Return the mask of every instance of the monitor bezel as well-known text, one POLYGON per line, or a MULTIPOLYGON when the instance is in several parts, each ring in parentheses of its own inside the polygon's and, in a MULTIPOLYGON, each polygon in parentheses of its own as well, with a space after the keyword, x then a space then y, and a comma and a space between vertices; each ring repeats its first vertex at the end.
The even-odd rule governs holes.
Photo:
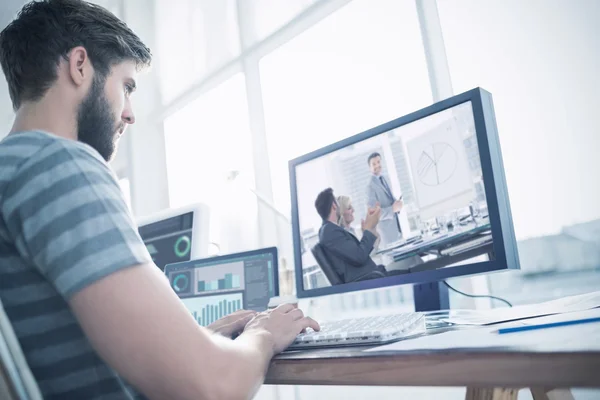
POLYGON ((444 280, 449 278, 473 275, 520 268, 515 236, 494 111, 492 97, 490 93, 481 88, 475 88, 355 135, 289 161, 290 187, 292 211, 292 223, 296 288, 297 298, 306 298, 407 284, 418 284, 444 280), (393 276, 383 278, 305 290, 303 274, 296 179, 296 167, 307 162, 359 142, 434 114, 467 102, 472 104, 475 127, 490 221, 495 256, 494 260, 453 267, 393 276))
POLYGON ((168 278, 168 273, 174 268, 181 267, 187 264, 192 264, 208 262, 213 263, 227 262, 228 260, 264 254, 271 254, 273 261, 274 286, 273 289, 274 296, 279 296, 279 268, 278 251, 276 247, 268 247, 260 249, 254 250, 215 256, 196 259, 190 259, 192 260, 177 263, 167 264, 164 270, 164 275, 168 278))
POLYGON ((171 218, 180 216, 191 212, 193 213, 192 228, 192 247, 190 255, 190 260, 197 258, 203 258, 208 256, 210 217, 210 209, 206 204, 199 203, 192 204, 176 208, 165 209, 153 214, 140 217, 136 219, 138 230, 143 227, 152 224, 171 218))

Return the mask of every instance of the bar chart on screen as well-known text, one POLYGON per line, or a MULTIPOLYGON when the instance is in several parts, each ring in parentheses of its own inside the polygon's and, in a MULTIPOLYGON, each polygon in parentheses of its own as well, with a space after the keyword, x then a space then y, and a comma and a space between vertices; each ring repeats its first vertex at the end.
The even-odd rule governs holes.
POLYGON ((211 281, 199 280, 197 285, 197 289, 198 293, 202 293, 208 291, 227 290, 236 289, 240 289, 240 275, 235 275, 231 273, 226 273, 223 278, 211 281))
POLYGON ((202 326, 207 326, 219 319, 234 312, 243 308, 243 297, 242 293, 235 293, 233 294, 226 294, 211 296, 195 297, 182 299, 186 307, 191 313, 195 320, 202 326))
POLYGON ((213 266, 205 266, 195 269, 195 293, 202 295, 207 294, 234 292, 244 290, 245 286, 244 275, 244 266, 243 262, 233 262, 235 263, 224 264, 213 266))

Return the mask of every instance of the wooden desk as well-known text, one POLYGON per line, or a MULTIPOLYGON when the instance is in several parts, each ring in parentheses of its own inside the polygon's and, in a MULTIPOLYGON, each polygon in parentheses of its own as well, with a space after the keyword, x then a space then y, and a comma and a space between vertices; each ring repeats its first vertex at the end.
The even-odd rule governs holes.
MULTIPOLYGON (((461 349, 372 352, 364 352, 365 348, 357 348, 318 350, 284 353, 273 360, 266 378, 266 384, 294 385, 439 386, 455 386, 468 387, 467 398, 514 399, 519 388, 531 388, 536 399, 557 398, 556 396, 543 397, 551 389, 574 388, 600 388, 600 336, 579 338, 565 347, 554 344, 544 344, 544 339, 554 334, 553 329, 538 330, 541 343, 528 347, 516 346, 507 348, 471 349, 467 347, 461 349)), ((579 325, 555 329, 570 329, 576 336, 579 325)), ((600 310, 590 310, 589 315, 600 316, 600 310)), ((570 392, 563 392, 565 398, 569 398, 570 392)))

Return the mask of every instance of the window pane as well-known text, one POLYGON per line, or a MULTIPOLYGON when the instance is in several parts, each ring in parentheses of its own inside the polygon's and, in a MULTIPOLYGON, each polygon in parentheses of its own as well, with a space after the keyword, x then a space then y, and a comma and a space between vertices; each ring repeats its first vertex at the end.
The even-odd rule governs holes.
POLYGON ((156 38, 157 48, 155 57, 160 79, 163 102, 167 103, 187 88, 239 54, 240 50, 236 8, 236 0, 157 0, 155 4, 157 33, 156 38))
POLYGON ((250 190, 244 190, 243 186, 227 183, 228 171, 237 170, 244 174, 246 179, 253 182, 253 172, 251 142, 248 124, 244 76, 239 74, 197 99, 175 114, 165 120, 165 140, 170 207, 176 207, 201 201, 211 208, 211 241, 219 243, 222 251, 230 250, 229 241, 242 249, 254 245, 256 218, 256 200, 250 190))
POLYGON ((123 178, 119 179, 119 184, 122 191, 124 195, 125 201, 130 211, 132 210, 131 199, 131 189, 130 182, 129 178, 123 178))
POLYGON ((596 290, 600 281, 600 274, 584 273, 600 265, 600 234, 600 199, 600 159, 596 153, 599 148, 600 104, 600 33, 597 22, 600 11, 600 1, 501 0, 465 0, 461 1, 439 0, 438 5, 454 88, 458 92, 477 86, 488 89, 493 95, 515 229, 517 237, 523 274, 501 274, 493 276, 494 287, 506 291, 508 297, 516 303, 537 301, 577 292, 596 290), (569 272, 568 276, 547 274, 551 272, 569 272), (510 277, 522 277, 520 281, 513 281, 510 277), (587 224, 572 225, 595 220, 587 224))
POLYGON ((289 0, 285 1, 277 0, 243 0, 250 2, 252 11, 253 25, 256 30, 257 39, 260 40, 266 37, 286 24, 309 6, 319 0, 289 0))
MULTIPOLYGON (((260 66, 268 145, 275 204, 282 210, 290 210, 288 160, 403 115, 431 103, 430 88, 415 6, 413 1, 379 0, 374 7, 372 0, 354 0, 260 61, 260 66)), ((363 293, 350 293, 329 305, 332 313, 357 312, 371 313, 376 309, 382 309, 374 297, 365 302, 363 293)), ((392 299, 386 303, 398 310, 398 298, 405 307, 413 308, 410 286, 385 289, 379 296, 392 299)), ((289 226, 280 244, 291 247, 291 231, 289 226)))
POLYGON ((282 209, 289 210, 290 204, 287 161, 295 157, 395 118, 431 103, 430 89, 414 2, 391 0, 380 0, 374 8, 371 0, 356 0, 330 16, 317 25, 262 60, 260 64, 270 162, 272 173, 275 202, 282 209))

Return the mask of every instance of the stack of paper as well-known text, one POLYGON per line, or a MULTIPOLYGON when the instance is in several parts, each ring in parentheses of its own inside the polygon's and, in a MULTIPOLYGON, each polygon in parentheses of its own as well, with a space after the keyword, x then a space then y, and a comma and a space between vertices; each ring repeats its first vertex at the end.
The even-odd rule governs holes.
POLYGON ((487 310, 470 310, 450 311, 448 318, 441 319, 452 324, 465 325, 480 325, 480 326, 541 316, 570 312, 587 310, 600 307, 600 291, 586 294, 567 297, 542 303, 511 307, 513 308, 502 308, 487 310))
MULTIPOLYGON (((484 349, 492 350, 497 349, 519 351, 519 350, 534 351, 600 351, 600 322, 585 324, 563 326, 503 334, 498 334, 498 327, 474 327, 437 334, 428 335, 412 339, 404 340, 370 349, 364 350, 368 352, 397 351, 461 350, 466 349, 484 349)), ((509 327, 551 323, 572 320, 600 317, 600 309, 583 311, 543 317, 525 321, 520 321, 503 324, 502 327, 509 327)))

